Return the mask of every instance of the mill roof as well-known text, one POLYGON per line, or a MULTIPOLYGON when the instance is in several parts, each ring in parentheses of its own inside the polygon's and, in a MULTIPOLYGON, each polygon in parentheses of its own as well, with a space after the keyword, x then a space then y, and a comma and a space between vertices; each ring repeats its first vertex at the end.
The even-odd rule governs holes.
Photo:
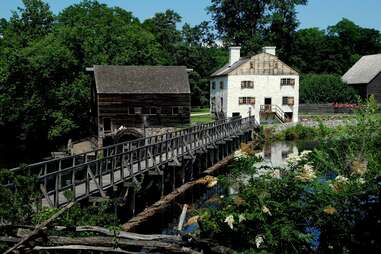
POLYGON ((370 55, 364 56, 358 61, 344 74, 342 78, 345 83, 350 84, 367 84, 371 82, 380 72, 381 74, 381 54, 376 54, 374 55, 370 55))
POLYGON ((106 94, 122 94, 129 93, 133 94, 138 93, 158 93, 175 94, 190 93, 190 88, 187 70, 185 66, 128 66, 106 65, 94 65, 94 72, 97 93, 106 94))

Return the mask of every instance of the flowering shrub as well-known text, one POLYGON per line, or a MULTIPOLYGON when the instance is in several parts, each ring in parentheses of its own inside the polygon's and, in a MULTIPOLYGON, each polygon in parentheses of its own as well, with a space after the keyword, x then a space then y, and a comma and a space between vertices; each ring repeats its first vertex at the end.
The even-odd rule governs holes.
POLYGON ((381 175, 381 134, 380 121, 362 111, 358 113, 357 125, 338 130, 326 139, 313 151, 305 151, 300 154, 291 154, 287 159, 287 166, 283 168, 274 168, 266 166, 258 167, 259 159, 251 155, 237 156, 235 162, 231 167, 231 174, 221 181, 228 187, 237 189, 232 194, 222 199, 221 207, 199 210, 200 236, 212 238, 239 251, 256 253, 381 253, 381 243, 379 239, 381 232, 381 207, 380 203, 381 175))
POLYGON ((349 109, 354 109, 358 108, 358 105, 356 104, 345 104, 333 103, 333 107, 336 109, 340 108, 349 109))

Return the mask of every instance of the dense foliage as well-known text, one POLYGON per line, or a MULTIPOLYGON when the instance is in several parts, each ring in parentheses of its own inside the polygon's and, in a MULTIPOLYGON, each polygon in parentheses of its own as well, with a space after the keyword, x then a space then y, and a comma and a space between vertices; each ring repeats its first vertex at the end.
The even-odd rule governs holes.
POLYGON ((350 102, 356 102, 356 93, 354 89, 343 83, 339 75, 333 75, 325 74, 321 75, 313 74, 301 75, 300 86, 300 103, 317 103, 350 102))
POLYGON ((274 168, 258 164, 258 158, 242 153, 237 154, 237 160, 231 168, 233 174, 221 180, 233 191, 228 197, 222 197, 220 207, 199 210, 199 222, 202 236, 212 238, 237 250, 253 253, 378 253, 381 249, 381 243, 379 236, 381 232, 380 217, 381 152, 379 148, 381 144, 381 119, 372 115, 375 111, 374 101, 364 106, 357 115, 356 123, 335 130, 329 129, 318 147, 312 151, 304 151, 300 154, 290 154, 287 160, 289 165, 284 168, 274 168))
POLYGON ((217 48, 214 43, 214 37, 206 22, 194 27, 186 24, 182 30, 176 28, 182 18, 176 13, 169 10, 164 13, 159 13, 142 23, 129 12, 120 8, 111 8, 104 4, 86 0, 65 9, 57 16, 53 15, 47 4, 40 0, 23 0, 25 7, 17 10, 9 20, 1 19, 0 28, 0 124, 1 133, 8 133, 7 138, 16 137, 20 140, 56 143, 61 143, 69 137, 84 137, 89 131, 91 74, 85 72, 85 68, 97 64, 139 65, 185 65, 194 70, 190 77, 192 89, 192 105, 206 104, 209 91, 207 77, 212 71, 226 61, 226 54, 223 49, 217 48))

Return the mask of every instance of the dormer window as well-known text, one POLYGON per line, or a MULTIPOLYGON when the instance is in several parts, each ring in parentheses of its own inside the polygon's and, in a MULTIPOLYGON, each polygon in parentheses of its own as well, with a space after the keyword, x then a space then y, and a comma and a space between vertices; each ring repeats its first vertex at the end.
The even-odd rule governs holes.
POLYGON ((254 69, 254 61, 250 61, 250 69, 254 69))

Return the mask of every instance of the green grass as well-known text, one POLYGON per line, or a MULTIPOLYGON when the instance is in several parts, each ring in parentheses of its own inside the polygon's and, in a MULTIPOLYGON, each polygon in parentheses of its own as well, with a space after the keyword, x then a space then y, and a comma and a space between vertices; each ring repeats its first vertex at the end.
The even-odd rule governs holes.
POLYGON ((208 123, 213 121, 212 117, 209 113, 208 115, 196 116, 191 116, 191 120, 192 124, 197 123, 208 123))
POLYGON ((192 108, 191 114, 192 113, 209 113, 209 107, 200 107, 196 108, 192 108))

